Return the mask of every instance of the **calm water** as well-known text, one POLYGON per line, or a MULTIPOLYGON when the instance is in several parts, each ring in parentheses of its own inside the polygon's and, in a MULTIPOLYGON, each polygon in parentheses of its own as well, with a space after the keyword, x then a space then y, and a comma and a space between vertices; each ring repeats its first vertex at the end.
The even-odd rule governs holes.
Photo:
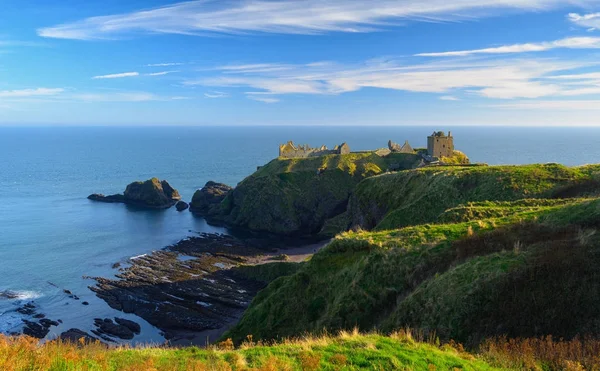
POLYGON ((81 276, 111 276, 116 272, 110 267, 116 262, 126 263, 129 258, 161 248, 195 232, 208 231, 227 232, 209 225, 187 212, 179 213, 172 209, 164 211, 141 211, 118 204, 91 203, 86 198, 88 194, 96 192, 108 194, 121 192, 129 182, 155 176, 169 181, 188 202, 195 191, 210 179, 234 185, 277 154, 277 145, 290 139, 315 146, 325 144, 331 147, 346 140, 354 151, 384 147, 389 139, 402 143, 407 138, 414 147, 426 146, 426 136, 436 129, 452 129, 457 148, 464 151, 474 161, 496 164, 512 164, 557 162, 572 165, 600 162, 600 128, 476 128, 372 127, 368 128, 316 127, 189 128, 181 127, 160 128, 0 128, 0 290, 11 290, 21 293, 21 300, 0 299, 0 333, 17 329, 22 320, 14 310, 24 301, 34 299, 50 319, 63 319, 64 325, 52 329, 51 336, 73 327, 90 330, 93 317, 121 316, 134 319, 145 327, 138 341, 161 341, 158 331, 140 319, 113 311, 86 287, 94 283, 81 276), (91 304, 84 306, 61 293, 64 287, 91 304))

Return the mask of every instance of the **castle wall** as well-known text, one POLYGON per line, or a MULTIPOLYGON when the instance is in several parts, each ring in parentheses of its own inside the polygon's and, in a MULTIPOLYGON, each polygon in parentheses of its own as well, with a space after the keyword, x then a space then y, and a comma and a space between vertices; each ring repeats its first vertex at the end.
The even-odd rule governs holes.
POLYGON ((291 141, 286 144, 279 146, 279 157, 286 158, 301 158, 314 157, 335 154, 350 154, 350 148, 345 142, 341 145, 337 146, 332 150, 328 150, 326 146, 323 146, 319 148, 312 148, 307 145, 305 146, 295 146, 291 141))
POLYGON ((452 157, 454 151, 453 136, 442 136, 434 135, 428 137, 428 155, 435 157, 452 157))

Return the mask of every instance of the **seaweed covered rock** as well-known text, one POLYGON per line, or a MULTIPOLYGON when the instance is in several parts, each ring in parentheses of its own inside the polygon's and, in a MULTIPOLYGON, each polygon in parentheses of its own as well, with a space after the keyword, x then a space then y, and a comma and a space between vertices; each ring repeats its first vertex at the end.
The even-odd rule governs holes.
POLYGON ((196 191, 192 199, 190 206, 190 210, 195 213, 204 214, 209 213, 212 207, 222 202, 232 189, 230 186, 212 181, 208 181, 202 189, 196 191))
POLYGON ((157 177, 149 180, 133 182, 127 186, 123 195, 119 194, 107 196, 100 194, 92 194, 87 198, 94 201, 112 203, 122 203, 129 204, 141 207, 159 209, 168 208, 176 204, 181 198, 179 192, 175 189, 165 180, 160 181, 157 177))

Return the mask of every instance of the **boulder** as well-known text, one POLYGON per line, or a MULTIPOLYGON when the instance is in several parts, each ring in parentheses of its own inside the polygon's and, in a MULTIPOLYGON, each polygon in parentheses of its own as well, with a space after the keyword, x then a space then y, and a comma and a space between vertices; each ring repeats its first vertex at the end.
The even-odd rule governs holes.
POLYGON ((129 204, 141 207, 159 209, 168 208, 176 204, 181 198, 179 192, 170 185, 167 181, 156 178, 149 179, 151 180, 134 182, 128 185, 124 193, 106 196, 102 194, 93 194, 87 197, 93 201, 112 203, 122 203, 129 204))
POLYGON ((201 189, 196 191, 192 199, 190 206, 191 211, 199 213, 205 213, 209 212, 211 207, 221 203, 233 188, 224 184, 210 181, 201 189))
POLYGON ((115 322, 120 325, 126 327, 136 334, 140 334, 141 332, 141 326, 137 323, 126 319, 115 317, 115 322))
POLYGON ((98 328, 97 333, 126 340, 130 340, 134 338, 134 333, 128 326, 122 325, 118 323, 114 323, 111 319, 105 319, 103 320, 99 319, 95 319, 95 326, 98 328))
POLYGON ((183 201, 178 201, 175 206, 178 212, 179 211, 183 211, 189 208, 189 204, 183 201))

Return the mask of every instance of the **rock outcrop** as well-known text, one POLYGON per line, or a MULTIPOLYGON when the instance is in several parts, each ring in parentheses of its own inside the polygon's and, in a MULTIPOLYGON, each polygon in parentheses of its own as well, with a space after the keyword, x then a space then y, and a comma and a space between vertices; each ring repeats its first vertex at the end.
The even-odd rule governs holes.
POLYGON ((195 213, 201 214, 205 214, 209 213, 212 207, 221 203, 232 190, 230 186, 220 183, 210 181, 201 189, 196 191, 192 199, 190 206, 190 210, 195 213))
MULTIPOLYGON (((203 234, 202 236, 183 240, 168 248, 134 260, 131 266, 123 269, 116 279, 96 278, 97 285, 90 288, 112 308, 141 317, 164 332, 166 338, 171 339, 181 330, 197 332, 224 329, 239 318, 257 292, 264 287, 264 283, 250 279, 235 276, 231 268, 264 254, 266 250, 260 250, 249 245, 245 242, 229 236, 203 234), (183 261, 178 258, 182 255, 196 258, 183 261)), ((110 337, 129 338, 140 330, 139 325, 117 317, 114 324, 110 319, 96 319, 95 324, 99 329, 91 332, 103 339, 111 342, 110 337)))
MULTIPOLYGON (((249 230, 289 236, 311 236, 330 237, 346 229, 349 223, 338 223, 342 229, 330 228, 324 231, 327 221, 345 213, 347 209, 348 201, 355 188, 362 180, 386 172, 393 163, 398 170, 416 168, 421 161, 420 156, 413 154, 395 153, 383 158, 373 152, 345 154, 297 159, 277 159, 262 167, 241 182, 218 204, 209 208, 209 212, 203 215, 212 223, 223 224, 249 230)), ((196 200, 202 193, 197 193, 196 200)))
POLYGON ((176 206, 177 211, 183 211, 189 208, 189 204, 183 201, 178 201, 175 206, 176 206))
POLYGON ((86 198, 90 199, 89 200, 108 203, 125 203, 125 199, 123 195, 121 194, 110 195, 106 196, 103 194, 92 194, 86 198))
POLYGON ((124 203, 146 208, 163 209, 168 208, 176 204, 181 198, 179 192, 175 189, 165 180, 160 180, 156 178, 149 179, 151 180, 134 182, 127 186, 124 194, 120 194, 105 196, 101 194, 93 194, 87 197, 93 201, 112 203, 124 203))
POLYGON ((103 338, 107 337, 117 338, 125 340, 129 340, 133 339, 135 335, 140 333, 141 329, 137 323, 127 320, 119 318, 115 318, 115 322, 110 318, 105 319, 95 318, 94 323, 98 330, 91 331, 95 334, 103 338))

